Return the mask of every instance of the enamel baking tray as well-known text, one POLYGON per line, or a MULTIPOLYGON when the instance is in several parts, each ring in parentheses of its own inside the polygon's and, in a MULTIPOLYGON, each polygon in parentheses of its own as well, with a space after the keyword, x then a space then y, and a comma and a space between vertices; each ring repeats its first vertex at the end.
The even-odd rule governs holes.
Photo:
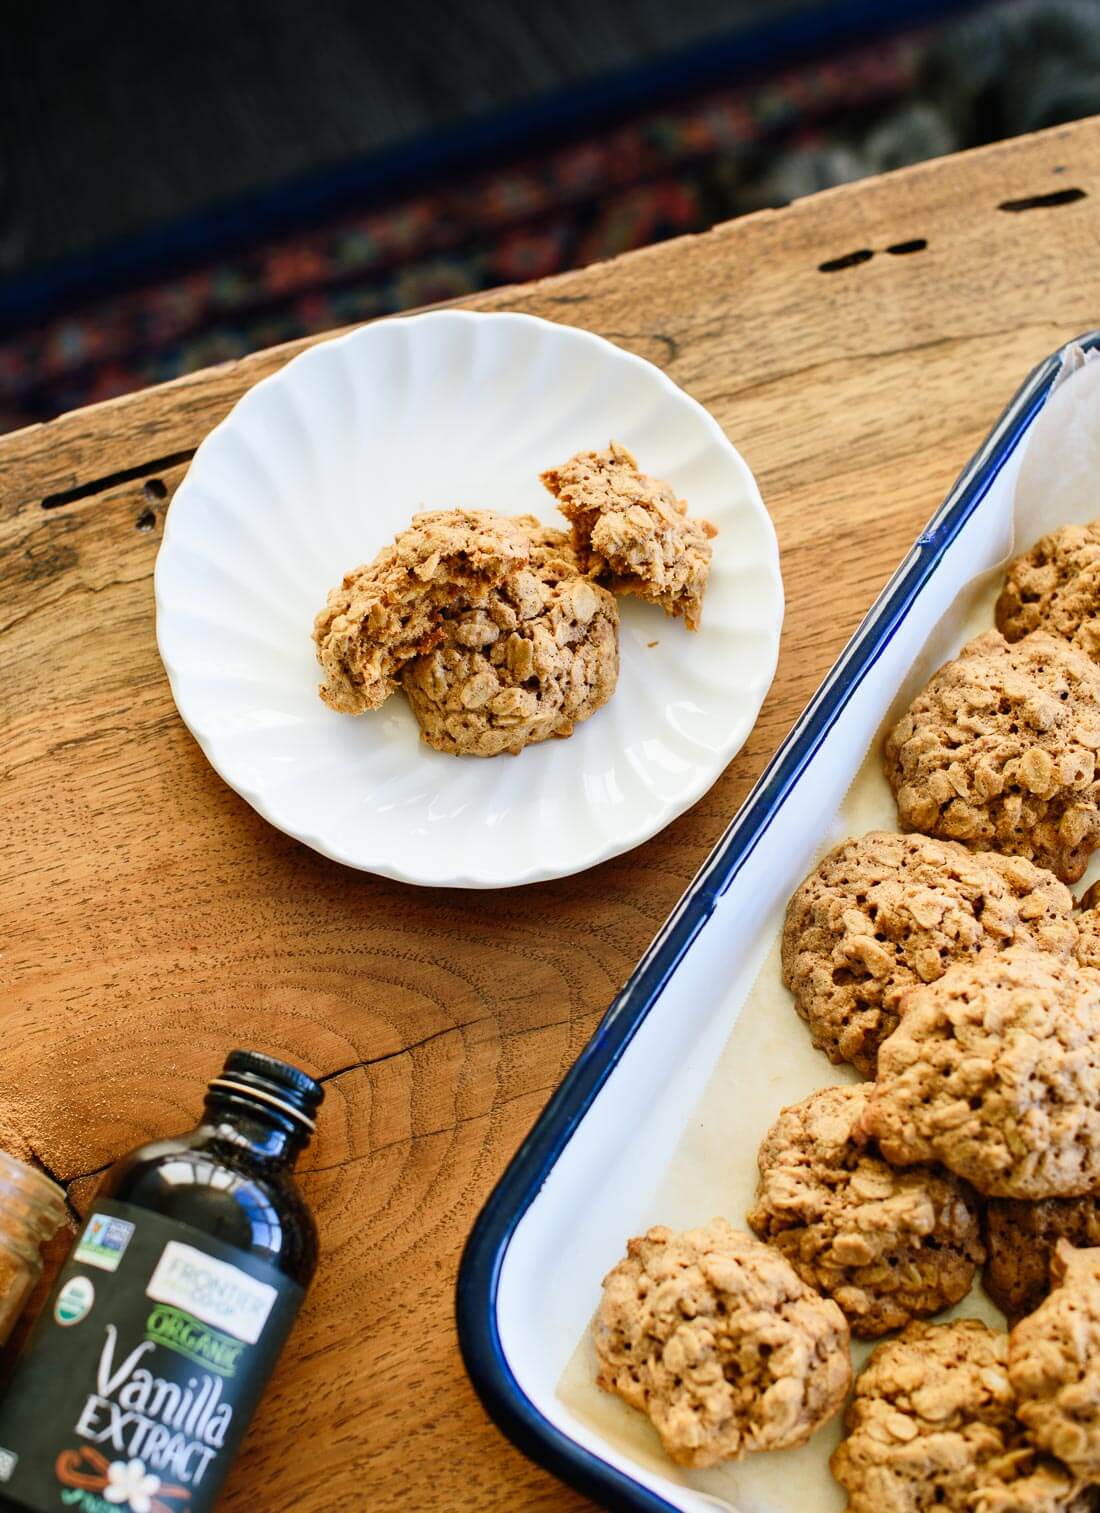
MULTIPOLYGON (((1025 440, 1060 374, 1061 351, 1032 372, 879 597, 625 985, 488 1199, 469 1237, 457 1282, 457 1322, 466 1368, 490 1416, 523 1452, 608 1508, 638 1510, 789 1509, 810 1513, 804 1496, 784 1492, 781 1474, 766 1496, 719 1496, 658 1456, 636 1453, 570 1404, 559 1389, 597 1304, 602 1275, 623 1253, 626 1238, 657 1221, 677 1226, 676 1201, 660 1191, 670 1151, 692 1137, 692 1120, 762 966, 786 900, 804 876, 910 669, 965 585, 1006 556, 1011 546, 1013 495, 1025 440)), ((788 1009, 792 1057, 810 1039, 788 1009)), ((1084 350, 1100 348, 1099 330, 1078 340, 1084 350)), ((822 1059, 821 1084, 843 1078, 822 1059)), ((693 1210, 684 1222, 706 1222, 712 1212, 693 1210)), ((768 1069, 746 1067, 752 1080, 768 1069)))

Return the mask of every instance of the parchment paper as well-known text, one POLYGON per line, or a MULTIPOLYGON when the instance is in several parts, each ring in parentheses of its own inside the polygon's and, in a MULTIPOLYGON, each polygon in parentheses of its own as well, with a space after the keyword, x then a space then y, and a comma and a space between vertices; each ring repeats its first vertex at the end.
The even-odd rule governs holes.
MULTIPOLYGON (((756 1149, 782 1106, 799 1101, 817 1088, 860 1079, 853 1068, 832 1066, 814 1047, 779 978, 779 940, 784 910, 779 907, 766 925, 772 944, 764 966, 746 999, 685 1136, 671 1155, 649 1222, 684 1229, 720 1213, 742 1228, 757 1185, 756 1149)), ((590 1332, 585 1332, 557 1386, 560 1399, 603 1438, 649 1468, 669 1475, 736 1513, 840 1513, 846 1499, 828 1471, 828 1458, 842 1434, 839 1416, 801 1449, 754 1456, 744 1462, 697 1473, 671 1468, 647 1419, 594 1386, 595 1361, 590 1332)), ((1057 384, 1026 441, 1010 519, 1005 522, 1005 559, 1059 525, 1100 517, 1100 362, 1089 362, 1078 348, 1069 348, 1057 384)), ((905 681, 840 810, 821 834, 818 857, 848 836, 896 827, 896 809, 881 769, 881 737, 931 675, 967 641, 993 625, 993 606, 1002 581, 1002 567, 976 576, 933 632, 905 681)), ((978 1286, 947 1316, 975 1316, 1003 1328, 1003 1318, 978 1286)), ((856 1341, 852 1358, 858 1371, 872 1347, 856 1341)), ((1100 874, 1100 860, 1095 856, 1080 890, 1100 874)))

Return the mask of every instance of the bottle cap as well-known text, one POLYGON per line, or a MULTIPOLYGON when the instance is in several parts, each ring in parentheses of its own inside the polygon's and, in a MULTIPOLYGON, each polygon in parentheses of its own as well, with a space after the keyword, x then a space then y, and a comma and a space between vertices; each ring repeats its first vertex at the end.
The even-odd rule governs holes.
POLYGON ((223 1096, 236 1096, 277 1110, 311 1133, 315 1130, 315 1114, 324 1097, 324 1089, 315 1079, 296 1067, 260 1052, 239 1049, 229 1053, 221 1075, 210 1082, 209 1089, 211 1093, 223 1096))

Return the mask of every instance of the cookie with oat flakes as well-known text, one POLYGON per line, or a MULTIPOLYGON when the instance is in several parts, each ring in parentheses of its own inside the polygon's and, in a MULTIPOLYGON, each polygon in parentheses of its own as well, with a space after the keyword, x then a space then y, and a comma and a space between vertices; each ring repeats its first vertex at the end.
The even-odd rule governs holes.
POLYGON ((880 1049, 877 1078, 862 1124, 886 1159, 899 1166, 937 1160, 987 1196, 1032 1199, 1086 1195, 1100 1188, 1100 971, 1018 946, 953 964, 937 982, 908 990, 902 997, 900 1026, 880 1049))
POLYGON ((1023 942, 1064 957, 1072 952, 1077 942, 1070 891, 1049 872, 1020 857, 1007 857, 994 852, 972 853, 958 843, 912 834, 872 832, 837 846, 817 865, 789 901, 782 938, 782 973, 800 1015, 809 1022, 814 1042, 835 1062, 849 1061, 867 1076, 873 1076, 880 1044, 897 1028, 899 995, 908 987, 937 979, 953 961, 972 956, 983 948, 1023 942))
POLYGON ((1011 643, 1039 629, 1070 641, 1094 661, 1100 661, 1100 520, 1084 525, 1067 525, 1041 538, 1030 550, 1017 557, 1010 565, 995 610, 996 626, 1011 643))
POLYGON ((1082 964, 1100 967, 1100 884, 1093 883, 1079 898, 1079 911, 1074 918, 1078 931, 1077 958, 1082 964))
POLYGON ((1025 856, 1069 883, 1078 880, 1100 838, 1100 774, 1096 765, 1100 742, 1100 669, 1075 647, 1041 631, 1011 645, 995 630, 977 637, 934 675, 887 737, 885 771, 897 802, 901 828, 959 841, 971 848, 1025 856))
POLYGON ((987 1254, 982 1286, 1010 1320, 1018 1320, 1033 1312, 1052 1290, 1051 1267, 1056 1246, 1063 1240, 1078 1248, 1100 1246, 1100 1197, 1086 1195, 1077 1197, 1038 1200, 990 1199, 985 1206, 983 1225, 987 1254))
POLYGON ((612 594, 582 573, 566 534, 541 526, 533 517, 518 517, 530 541, 530 562, 498 585, 468 599, 466 607, 442 614, 443 639, 437 647, 405 664, 401 682, 427 745, 452 754, 488 757, 507 751, 515 755, 526 746, 555 736, 565 736, 609 701, 618 677, 618 609, 612 594))
POLYGON ((604 1279, 602 1299, 593 1325, 599 1385, 649 1416, 669 1456, 680 1465, 702 1468, 757 1452, 800 1445, 840 1409, 851 1381, 848 1326, 837 1304, 814 1293, 776 1251, 719 1219, 679 1234, 658 1226, 629 1242, 627 1254, 604 1279))
POLYGON ((404 664, 443 639, 442 612, 463 607, 522 568, 530 559, 531 543, 522 523, 494 512, 457 509, 422 513, 369 563, 347 574, 339 587, 330 591, 325 608, 316 616, 313 633, 318 659, 325 676, 319 692, 323 701, 338 712, 357 714, 380 707, 396 688, 404 664))
POLYGON ((983 1255, 976 1198, 965 1184, 938 1166, 893 1167, 882 1158, 860 1130, 870 1091, 868 1084, 826 1088, 783 1110, 763 1142, 758 1155, 760 1179, 756 1200, 747 1217, 754 1232, 786 1257, 804 1281, 839 1304, 856 1336, 875 1337, 958 1302, 967 1293, 983 1255))
POLYGON ((1079 1479, 1032 1443, 1015 1414, 1016 1402, 1006 1367, 1007 1339, 977 1319, 962 1319, 942 1324, 912 1323, 898 1336, 877 1346, 858 1378, 845 1421, 848 1434, 831 1457, 831 1472, 848 1493, 847 1513, 1036 1513, 1084 1513, 1091 1505, 1079 1479))
POLYGON ((546 470, 540 478, 572 526, 574 544, 585 571, 591 571, 617 593, 632 594, 660 605, 669 615, 683 616, 689 629, 698 629, 712 556, 710 541, 718 532, 709 521, 687 517, 687 503, 677 497, 668 484, 642 473, 630 451, 612 441, 607 450, 579 452, 559 467, 546 470))
POLYGON ((1008 1375, 1018 1403, 1017 1414, 1036 1444, 1059 1459, 1076 1475, 1089 1482, 1100 1482, 1100 1249, 1076 1249, 1063 1239, 1055 1247, 1052 1269, 1053 1290, 1039 1307, 1010 1331, 1008 1347, 1008 1375))

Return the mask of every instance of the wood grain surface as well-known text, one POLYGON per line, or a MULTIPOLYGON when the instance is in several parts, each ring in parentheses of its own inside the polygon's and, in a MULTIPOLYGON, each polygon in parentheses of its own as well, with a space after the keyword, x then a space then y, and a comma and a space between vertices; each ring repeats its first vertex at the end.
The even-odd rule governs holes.
POLYGON ((283 1055, 325 1078, 328 1097, 303 1179, 318 1216, 325 1261, 223 1503, 237 1513, 440 1508, 450 1510, 569 1509, 584 1503, 514 1452, 489 1424, 463 1376, 451 1316, 459 1250, 480 1203, 621 983, 887 577, 1030 368, 1065 340, 1100 323, 1100 123, 1088 122, 839 190, 557 279, 478 298, 476 308, 525 310, 593 330, 657 362, 713 413, 753 466, 779 532, 789 606, 778 677, 749 743, 702 802, 648 844, 581 877, 500 893, 427 892, 343 870, 271 829, 214 775, 176 714, 155 648, 151 575, 164 513, 194 446, 248 386, 297 350, 284 347, 0 440, 0 563, 5 744, 0 1140, 67 1183, 74 1214, 88 1203, 98 1171, 135 1142, 187 1126, 224 1051, 241 1042, 283 1055), (825 273, 818 265, 866 250, 874 256, 825 273))

